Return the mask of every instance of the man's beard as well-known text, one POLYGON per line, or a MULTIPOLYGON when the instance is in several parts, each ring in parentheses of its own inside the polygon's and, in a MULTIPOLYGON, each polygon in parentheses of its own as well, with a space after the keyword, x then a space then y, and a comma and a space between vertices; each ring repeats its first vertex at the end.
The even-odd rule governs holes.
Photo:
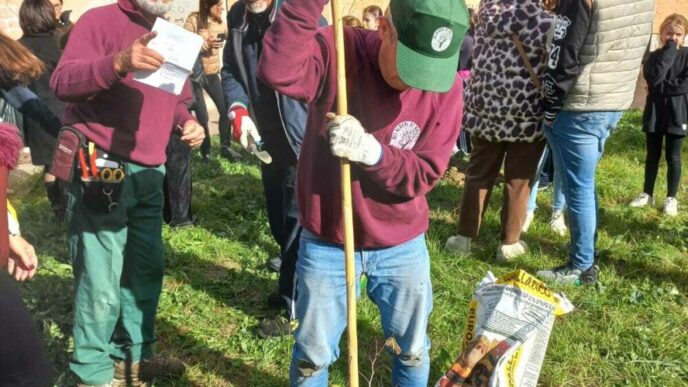
POLYGON ((159 16, 163 16, 171 10, 173 0, 168 1, 167 3, 163 3, 163 0, 135 0, 141 10, 152 15, 159 16))
POLYGON ((267 0, 245 0, 246 6, 247 4, 248 11, 255 14, 264 12, 270 7, 271 3, 271 1, 267 0))

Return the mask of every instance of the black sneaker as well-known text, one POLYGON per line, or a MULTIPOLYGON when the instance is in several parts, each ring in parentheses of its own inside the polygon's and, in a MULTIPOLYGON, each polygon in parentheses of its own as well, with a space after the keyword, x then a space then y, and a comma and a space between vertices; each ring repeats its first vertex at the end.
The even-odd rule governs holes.
POLYGON ((295 331, 298 325, 297 320, 290 320, 281 314, 273 318, 264 318, 259 325, 258 334, 261 338, 266 339, 273 337, 282 337, 290 335, 295 331))
POLYGON ((230 146, 224 145, 222 145, 220 151, 220 155, 231 162, 236 162, 240 160, 241 160, 242 156, 237 152, 233 150, 230 146))

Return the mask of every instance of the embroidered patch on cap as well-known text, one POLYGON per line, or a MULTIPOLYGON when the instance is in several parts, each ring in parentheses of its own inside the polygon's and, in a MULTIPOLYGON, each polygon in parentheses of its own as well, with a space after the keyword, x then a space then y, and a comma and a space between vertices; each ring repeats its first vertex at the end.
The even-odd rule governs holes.
POLYGON ((445 27, 441 27, 436 30, 433 34, 431 45, 433 49, 437 52, 442 52, 449 48, 451 42, 453 37, 453 31, 449 28, 445 27))

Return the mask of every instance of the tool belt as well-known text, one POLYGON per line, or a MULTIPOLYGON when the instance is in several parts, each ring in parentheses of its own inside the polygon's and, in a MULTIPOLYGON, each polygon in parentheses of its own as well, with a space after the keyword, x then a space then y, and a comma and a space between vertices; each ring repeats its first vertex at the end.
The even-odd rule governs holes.
POLYGON ((119 205, 119 201, 127 173, 125 160, 96 147, 94 143, 89 141, 76 129, 70 126, 66 126, 61 129, 57 142, 50 173, 59 179, 68 182, 80 182, 82 203, 89 209, 104 212, 113 212, 119 205))

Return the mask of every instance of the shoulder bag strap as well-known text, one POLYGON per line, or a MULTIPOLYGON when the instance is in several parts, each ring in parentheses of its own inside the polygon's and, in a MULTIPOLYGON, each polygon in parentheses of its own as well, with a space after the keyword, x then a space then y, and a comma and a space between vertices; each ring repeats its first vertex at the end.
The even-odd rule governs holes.
POLYGON ((511 37, 530 75, 532 81, 535 86, 540 90, 542 86, 540 81, 537 77, 530 62, 529 58, 528 58, 518 34, 513 34, 511 37))

